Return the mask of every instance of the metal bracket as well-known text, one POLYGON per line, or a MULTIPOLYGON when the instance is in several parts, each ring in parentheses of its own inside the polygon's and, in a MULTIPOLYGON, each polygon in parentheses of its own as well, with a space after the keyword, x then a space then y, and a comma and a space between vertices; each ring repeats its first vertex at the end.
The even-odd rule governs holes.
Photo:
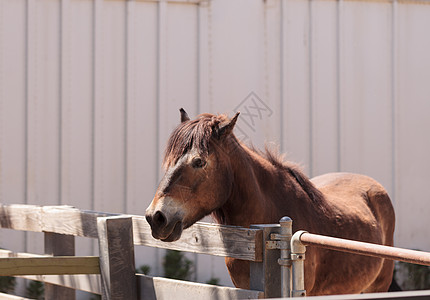
POLYGON ((290 246, 291 235, 286 235, 275 233, 271 233, 270 236, 270 240, 266 242, 266 249, 273 250, 290 250, 291 244, 290 246))
POLYGON ((293 235, 286 234, 288 235, 276 233, 271 233, 270 235, 270 239, 273 240, 291 240, 292 236, 293 235))
POLYGON ((304 253, 296 254, 292 253, 291 256, 291 260, 295 261, 304 260, 305 260, 305 255, 304 253))
POLYGON ((280 250, 285 250, 290 249, 290 243, 286 241, 275 241, 269 240, 271 241, 266 241, 266 249, 273 250, 279 249, 280 250))
POLYGON ((293 298, 294 297, 306 297, 306 290, 292 290, 291 294, 293 298))
POLYGON ((279 258, 278 260, 278 264, 282 266, 286 266, 288 267, 292 265, 292 261, 291 259, 279 258))

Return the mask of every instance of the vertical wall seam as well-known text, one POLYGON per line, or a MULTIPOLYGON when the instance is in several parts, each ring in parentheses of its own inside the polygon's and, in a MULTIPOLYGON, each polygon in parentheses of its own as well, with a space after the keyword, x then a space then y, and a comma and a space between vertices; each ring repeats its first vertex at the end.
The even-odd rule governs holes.
POLYGON ((196 65, 196 83, 197 81, 196 88, 196 115, 200 114, 201 88, 201 70, 200 72, 201 64, 201 46, 200 48, 201 40, 201 32, 200 28, 201 24, 200 15, 200 10, 201 2, 199 2, 196 7, 196 18, 197 22, 196 35, 196 48, 197 52, 196 65))
MULTIPOLYGON (((97 90, 98 86, 97 82, 99 73, 98 68, 98 61, 99 59, 97 55, 99 39, 98 33, 99 29, 99 19, 101 0, 93 0, 93 47, 92 58, 93 62, 92 71, 93 72, 92 77, 92 110, 91 147, 91 195, 91 210, 95 210, 96 186, 96 131, 96 113, 97 99, 99 95, 97 90)), ((95 242, 90 243, 91 247, 91 253, 94 254, 96 247, 95 242)))
POLYGON ((284 142, 284 70, 284 51, 285 47, 284 42, 284 16, 285 18, 284 12, 285 0, 280 0, 280 72, 279 76, 280 84, 280 116, 279 123, 280 137, 279 141, 280 145, 280 151, 282 154, 285 150, 284 142))
POLYGON ((208 58, 208 94, 209 110, 212 111, 213 109, 213 46, 212 17, 212 1, 214 0, 208 0, 208 4, 207 9, 208 12, 207 17, 207 28, 208 58))
POLYGON ((337 53, 336 62, 337 63, 336 70, 336 84, 337 82, 336 91, 336 107, 337 111, 336 112, 337 122, 336 126, 337 126, 336 130, 337 138, 337 162, 336 160, 337 168, 337 172, 341 171, 342 167, 341 165, 342 163, 341 138, 341 124, 342 124, 341 120, 342 116, 341 111, 341 75, 342 65, 341 34, 341 23, 342 19, 341 17, 343 0, 338 0, 337 3, 336 38, 336 49, 337 53))
MULTIPOLYGON (((33 40, 34 40, 34 49, 35 55, 29 60, 34 62, 34 77, 30 79, 30 85, 34 81, 34 93, 32 97, 31 92, 29 99, 33 103, 28 113, 34 115, 31 119, 34 123, 29 125, 33 127, 33 135, 29 132, 30 136, 29 140, 32 146, 28 155, 32 155, 34 159, 34 162, 32 166, 32 170, 29 175, 32 176, 33 188, 29 190, 30 192, 30 198, 32 203, 38 203, 39 199, 38 178, 37 173, 39 170, 39 163, 40 165, 39 156, 38 139, 34 137, 38 137, 40 133, 39 112, 39 107, 38 103, 39 99, 39 80, 38 76, 39 66, 39 46, 40 46, 38 38, 39 29, 38 26, 38 11, 36 7, 34 10, 35 20, 33 25, 35 31, 33 40)), ((37 6, 37 1, 34 1, 34 6, 37 6)), ((31 71, 30 77, 32 73, 31 71)))
POLYGON ((396 202, 397 190, 397 136, 397 101, 398 103, 396 87, 397 79, 397 8, 398 0, 392 0, 392 24, 391 33, 392 37, 391 41, 392 45, 391 58, 391 120, 391 148, 392 162, 391 160, 392 167, 391 182, 392 186, 391 197, 395 205, 396 202))
POLYGON ((123 212, 126 213, 128 212, 128 190, 127 186, 128 167, 128 105, 130 95, 129 88, 130 57, 129 52, 131 48, 129 44, 130 42, 130 15, 131 11, 130 7, 132 4, 133 0, 130 0, 125 3, 125 12, 124 10, 125 17, 124 32, 125 38, 124 65, 125 68, 124 73, 124 108, 123 118, 124 116, 123 125, 123 133, 124 137, 123 142, 123 163, 124 167, 123 174, 123 212))
MULTIPOLYGON (((160 173, 159 164, 161 156, 160 155, 160 130, 161 120, 160 116, 161 112, 161 107, 160 103, 164 95, 163 87, 164 87, 162 83, 165 78, 161 78, 165 75, 165 55, 164 51, 165 43, 165 34, 167 2, 164 0, 160 0, 158 3, 157 28, 157 71, 157 92, 156 115, 156 148, 157 146, 156 154, 156 168, 155 172, 156 176, 156 181, 154 185, 156 187, 160 177, 160 173)), ((160 250, 157 248, 155 252, 156 260, 156 274, 160 274, 160 269, 159 265, 160 259, 160 250)))
POLYGON ((267 13, 268 15, 267 8, 267 1, 264 1, 263 6, 263 52, 264 62, 263 66, 264 88, 264 95, 266 103, 270 103, 270 81, 269 60, 269 54, 268 45, 269 41, 268 32, 268 22, 267 13))
POLYGON ((25 147, 24 151, 25 159, 24 158, 25 164, 25 174, 24 185, 25 183, 24 194, 25 204, 28 204, 28 178, 29 174, 28 169, 29 168, 28 164, 28 160, 29 132, 29 119, 28 121, 29 114, 29 110, 28 105, 29 107, 30 87, 30 74, 29 76, 30 70, 30 14, 32 3, 31 5, 32 0, 26 0, 26 26, 25 39, 26 45, 25 54, 26 58, 25 67, 25 111, 25 147))
MULTIPOLYGON (((72 47, 71 28, 72 28, 71 23, 70 0, 65 0, 66 5, 65 10, 66 13, 65 18, 65 30, 63 31, 65 38, 63 45, 63 52, 65 49, 64 60, 63 77, 65 75, 63 95, 63 109, 65 100, 67 105, 62 117, 63 129, 67 138, 65 141, 68 143, 64 143, 64 134, 62 135, 63 141, 63 148, 67 153, 68 164, 66 170, 67 170, 66 183, 65 181, 67 194, 63 193, 68 201, 72 201, 72 178, 71 165, 73 162, 72 144, 71 133, 72 107, 71 90, 72 92, 72 73, 71 68, 72 64, 71 45, 72 47)), ((65 172, 63 162, 62 164, 62 171, 65 172)), ((62 203, 65 204, 62 197, 62 203)), ((63 189, 64 187, 64 181, 63 184, 63 189)), ((62 177, 63 181, 64 177, 62 177)))
MULTIPOLYGON (((31 25, 33 10, 33 0, 26 0, 26 28, 25 37, 26 45, 25 54, 26 58, 25 83, 26 87, 25 88, 25 131, 24 154, 25 155, 24 162, 25 167, 24 182, 24 203, 29 205, 29 190, 28 186, 29 168, 28 160, 29 150, 28 152, 29 144, 29 112, 30 90, 31 90, 30 83, 30 71, 31 58, 30 47, 31 25)), ((25 231, 24 236, 24 251, 28 253, 28 247, 29 233, 25 231)))
POLYGON ((314 153, 314 148, 313 150, 314 145, 313 141, 314 135, 314 131, 313 124, 314 126, 313 117, 313 60, 312 56, 313 52, 313 44, 312 40, 313 36, 312 32, 313 28, 313 17, 312 4, 312 0, 308 0, 309 17, 308 40, 308 68, 309 76, 308 74, 309 85, 308 90, 309 88, 309 100, 308 98, 309 109, 308 113, 309 121, 309 176, 313 178, 314 167, 313 165, 314 161, 313 157, 314 153))
POLYGON ((4 40, 3 33, 3 13, 4 15, 3 7, 4 3, 0 0, 0 203, 4 203, 3 194, 4 189, 3 184, 3 154, 2 149, 4 144, 3 131, 3 102, 4 96, 3 83, 3 79, 4 74, 3 69, 4 69, 3 62, 3 50, 4 46, 3 41, 4 40))
POLYGON ((71 186, 70 166, 72 158, 71 150, 72 150, 71 144, 70 123, 71 116, 70 99, 71 83, 70 68, 71 64, 70 47, 70 0, 61 0, 60 5, 60 45, 60 65, 59 69, 60 73, 59 104, 59 164, 58 168, 59 176, 58 181, 59 179, 58 195, 59 195, 58 203, 61 204, 71 201, 71 186))
MULTIPOLYGON (((202 58, 201 53, 201 28, 200 30, 201 22, 201 2, 199 2, 196 7, 196 21, 197 19, 196 26, 196 51, 197 49, 196 58, 196 80, 197 84, 196 85, 196 108, 195 106, 196 115, 200 114, 201 88, 201 62, 202 58)), ((194 276, 193 280, 197 282, 198 280, 198 254, 194 252, 194 276)))
POLYGON ((96 115, 95 117, 96 104, 97 90, 96 92, 97 60, 96 56, 97 42, 97 24, 98 20, 97 15, 98 3, 97 5, 98 0, 93 0, 93 21, 92 32, 93 36, 92 43, 92 63, 93 61, 92 70, 92 110, 91 115, 92 113, 91 143, 91 203, 91 210, 94 210, 95 206, 95 129, 96 125, 95 123, 96 115))
MULTIPOLYGON (((3 123, 4 122, 3 117, 4 113, 3 112, 3 102, 4 96, 3 83, 4 77, 3 79, 4 74, 3 69, 4 69, 3 62, 4 58, 3 57, 3 46, 4 48, 3 39, 4 41, 3 32, 3 20, 4 20, 3 16, 4 12, 3 9, 4 1, 0 0, 0 203, 4 203, 4 198, 3 193, 4 189, 3 182, 3 153, 2 149, 4 144, 3 123)), ((4 245, 3 241, 4 231, 0 231, 0 240, 4 245)))
POLYGON ((58 120, 57 118, 58 126, 58 170, 57 168, 58 176, 58 195, 57 204, 61 206, 62 200, 61 201, 62 192, 62 153, 62 129, 63 131, 62 121, 63 94, 64 84, 63 85, 64 76, 63 72, 64 70, 63 62, 64 48, 63 42, 64 34, 64 0, 60 0, 60 17, 59 24, 60 22, 59 35, 59 79, 58 102, 58 120))
POLYGON ((63 127, 63 105, 64 99, 63 95, 64 91, 64 78, 65 78, 64 74, 65 70, 64 61, 65 60, 64 55, 65 47, 64 43, 65 35, 65 0, 60 0, 60 17, 59 40, 59 84, 58 111, 58 152, 59 150, 58 157, 58 195, 57 204, 60 205, 62 204, 62 192, 63 188, 62 184, 63 176, 62 172, 63 170, 62 164, 63 158, 63 133, 62 135, 63 127))
MULTIPOLYGON (((26 24, 25 27, 25 44, 26 42, 25 49, 25 89, 24 112, 24 204, 28 204, 28 143, 28 108, 29 86, 29 74, 28 76, 29 70, 29 8, 31 0, 26 0, 25 19, 26 24)), ((28 232, 24 232, 24 251, 28 253, 27 248, 28 232)))

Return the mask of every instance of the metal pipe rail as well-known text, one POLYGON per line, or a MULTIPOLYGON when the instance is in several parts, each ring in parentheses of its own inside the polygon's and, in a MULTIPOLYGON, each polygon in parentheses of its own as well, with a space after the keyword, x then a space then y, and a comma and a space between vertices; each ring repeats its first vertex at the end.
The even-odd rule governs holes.
POLYGON ((295 237, 299 239, 302 244, 309 246, 314 246, 322 248, 357 254, 382 258, 410 263, 430 266, 430 253, 419 251, 406 249, 363 242, 349 240, 313 234, 303 231, 295 233, 295 237))

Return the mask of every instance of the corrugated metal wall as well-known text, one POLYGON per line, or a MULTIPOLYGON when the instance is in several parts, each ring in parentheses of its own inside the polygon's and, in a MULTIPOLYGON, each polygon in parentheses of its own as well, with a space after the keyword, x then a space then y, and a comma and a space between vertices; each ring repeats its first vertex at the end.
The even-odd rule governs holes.
MULTIPOLYGON (((68 204, 84 209, 142 214, 151 200, 161 174, 160 162, 166 138, 179 120, 178 108, 183 107, 193 116, 201 112, 242 112, 236 133, 260 147, 266 141, 278 144, 291 160, 300 162, 310 176, 333 171, 351 171, 373 176, 386 186, 393 198, 397 213, 396 245, 429 250, 428 229, 430 162, 427 156, 430 148, 430 34, 430 2, 394 1, 256 0, 167 1, 77 0, 0 0, 0 201, 4 203, 22 203, 46 205, 68 204)), ((41 237, 34 234, 13 236, 4 229, 1 233, 1 246, 23 251, 42 251, 41 237)), ((197 279, 204 282, 212 276, 221 277, 224 284, 229 282, 221 259, 191 256, 196 260, 198 270, 197 279), (209 262, 215 270, 206 269, 209 262)), ((160 274, 161 250, 139 249, 139 262, 152 265, 154 274, 160 274)), ((95 244, 79 239, 78 255, 95 252, 95 244)))

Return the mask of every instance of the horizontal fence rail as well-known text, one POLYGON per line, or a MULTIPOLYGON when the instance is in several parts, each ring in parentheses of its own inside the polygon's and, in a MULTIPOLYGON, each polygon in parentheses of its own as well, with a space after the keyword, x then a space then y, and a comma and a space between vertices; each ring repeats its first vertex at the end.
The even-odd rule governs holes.
MULTIPOLYGON (((45 275, 16 275, 16 277, 24 278, 31 280, 35 280, 70 288, 92 293, 101 294, 100 283, 100 274, 90 274, 68 275, 45 275)), ((0 258, 16 257, 23 258, 51 257, 51 255, 44 255, 25 253, 19 253, 4 249, 0 249, 0 258)))
POLYGON ((139 292, 139 299, 151 300, 164 299, 185 299, 189 300, 212 299, 222 300, 243 299, 259 299, 264 298, 264 293, 260 291, 240 289, 237 288, 217 286, 192 282, 182 282, 178 285, 178 280, 156 277, 146 276, 148 275, 137 274, 137 281, 140 287, 139 292))
POLYGON ((299 237, 301 242, 305 245, 346 252, 369 256, 401 261, 409 263, 424 265, 430 266, 430 253, 394 247, 386 246, 375 244, 331 237, 303 232, 299 237))
POLYGON ((279 297, 282 289, 283 295, 295 297, 307 295, 304 286, 304 270, 305 246, 312 246, 334 250, 430 266, 430 253, 319 235, 300 230, 291 236, 292 219, 286 217, 282 218, 279 224, 267 224, 253 225, 250 229, 233 226, 226 226, 204 223, 197 223, 185 231, 178 242, 167 243, 156 240, 152 237, 150 227, 145 218, 141 216, 85 211, 69 206, 0 205, 0 224, 2 228, 45 233, 45 250, 48 255, 40 255, 24 253, 14 253, 8 250, 0 250, 0 276, 14 276, 41 281, 59 286, 101 294, 103 299, 147 299, 168 298, 175 289, 175 294, 194 299, 214 297, 220 299, 279 297), (246 290, 166 279, 135 274, 134 257, 134 245, 140 245, 245 259, 251 261, 250 285, 252 290, 246 290), (61 254, 63 244, 74 249, 73 236, 95 238, 99 240, 100 257, 77 257, 72 253, 61 254), (280 265, 288 269, 282 270, 289 274, 280 281, 280 265), (122 289, 124 282, 128 282, 130 286, 122 289), (124 280, 126 272, 128 277, 124 280))
POLYGON ((235 226, 222 226, 204 223, 197 223, 185 231, 179 241, 172 243, 165 243, 152 238, 150 227, 143 216, 139 216, 88 211, 83 211, 70 206, 3 205, 0 204, 0 222, 1 228, 26 231, 40 232, 45 234, 45 255, 18 253, 0 249, 0 275, 15 276, 44 282, 53 285, 50 299, 59 292, 64 295, 71 291, 66 288, 77 289, 102 295, 102 299, 158 299, 163 293, 166 298, 173 291, 190 299, 197 299, 215 296, 219 299, 258 298, 264 297, 264 292, 257 290, 246 290, 166 279, 135 274, 134 259, 134 245, 142 245, 222 256, 228 256, 252 261, 255 265, 263 261, 263 230, 242 228, 235 226), (73 236, 77 236, 98 239, 100 257, 74 257, 74 243, 73 236), (123 279, 125 274, 131 275, 127 279, 123 279), (128 283, 130 287, 124 288, 124 283, 128 283), (71 253, 64 255, 60 253, 65 251, 71 253), (137 289, 138 286, 145 289, 137 289))
POLYGON ((65 257, 57 256, 55 257, 35 257, 31 258, 29 257, 23 258, 19 257, 5 258, 0 258, 0 276, 31 275, 54 275, 87 274, 100 274, 99 257, 65 257))
POLYGON ((183 232, 180 240, 170 243, 166 243, 152 238, 150 226, 143 216, 127 215, 80 210, 70 206, 47 206, 25 205, 0 205, 0 224, 2 228, 26 231, 41 232, 53 232, 61 234, 92 238, 98 238, 97 225, 97 218, 118 216, 131 217, 133 222, 134 244, 139 245, 219 256, 229 257, 258 262, 262 261, 262 229, 250 229, 233 226, 220 225, 198 222, 183 232))

